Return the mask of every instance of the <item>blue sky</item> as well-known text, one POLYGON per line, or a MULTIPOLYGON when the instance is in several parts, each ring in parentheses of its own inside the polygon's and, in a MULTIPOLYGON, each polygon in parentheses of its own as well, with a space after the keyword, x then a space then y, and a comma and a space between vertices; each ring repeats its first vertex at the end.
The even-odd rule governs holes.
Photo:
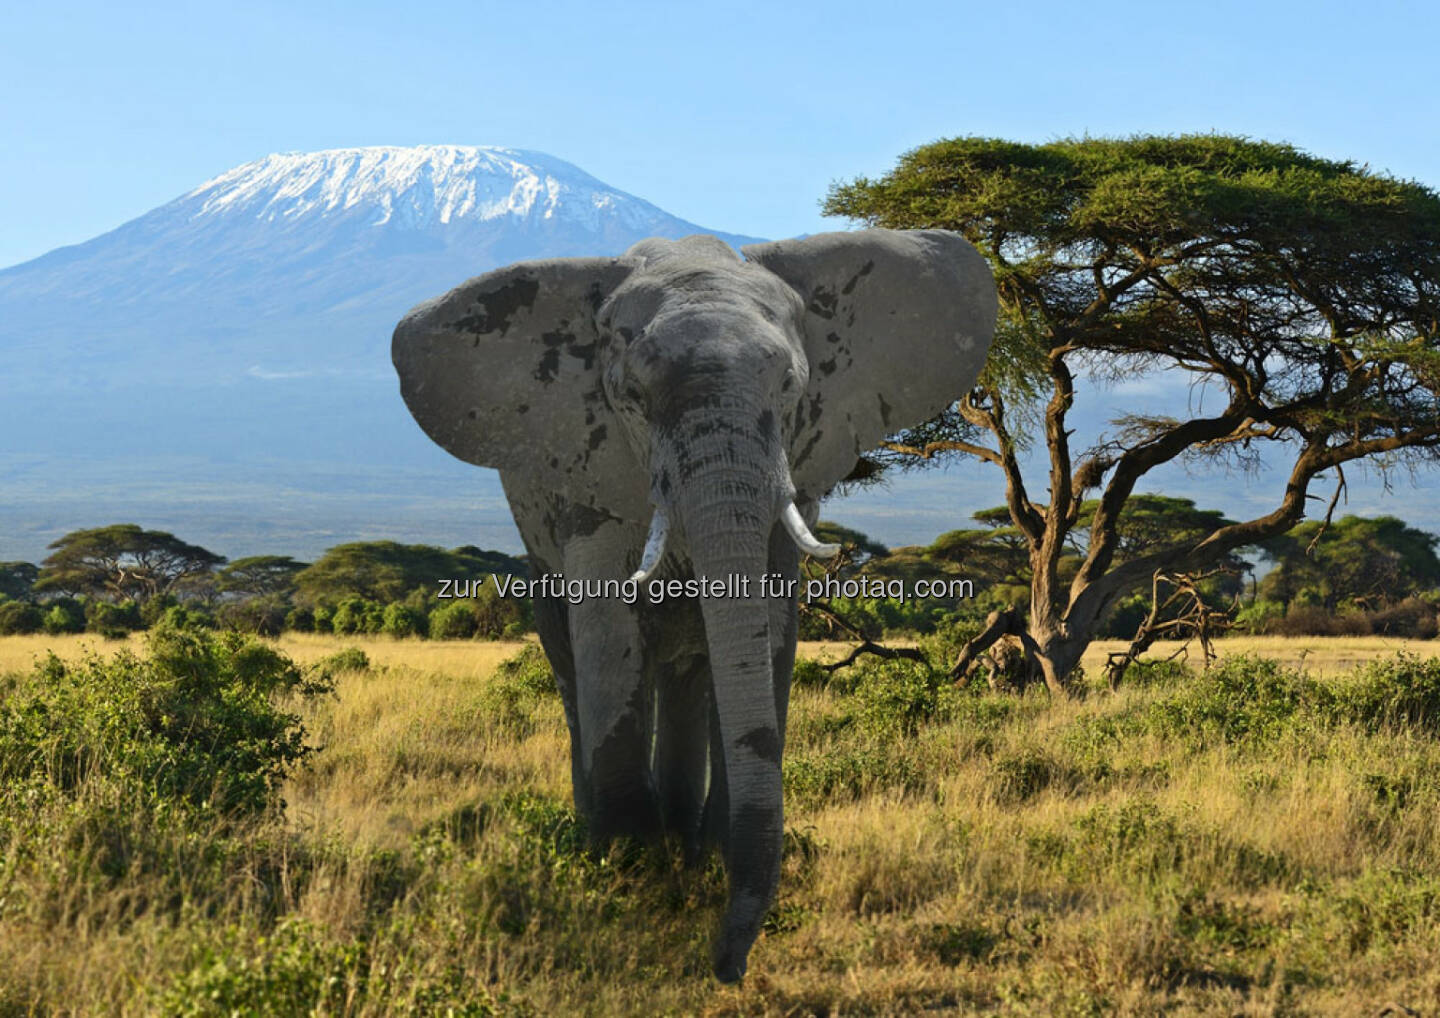
POLYGON ((1440 140, 1434 49, 1440 17, 1430 5, 1391 3, 1026 4, 880 3, 711 4, 411 3, 99 4, 11 5, 0 40, 0 267, 111 229, 234 165, 274 152, 369 144, 496 144, 547 151, 685 218, 716 229, 776 237, 840 226, 819 216, 817 203, 832 180, 885 172, 901 152, 940 137, 977 133, 1034 142, 1062 136, 1215 130, 1280 140, 1440 187, 1440 140))

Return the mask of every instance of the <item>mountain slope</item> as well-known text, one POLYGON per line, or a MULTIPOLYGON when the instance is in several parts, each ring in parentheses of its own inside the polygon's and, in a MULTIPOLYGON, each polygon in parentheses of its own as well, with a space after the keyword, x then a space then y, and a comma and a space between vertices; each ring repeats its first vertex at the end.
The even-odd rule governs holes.
MULTIPOLYGON (((383 538, 521 549, 494 474, 454 461, 419 430, 401 402, 388 351, 393 326, 408 308, 486 270, 525 258, 617 254, 642 238, 708 232, 546 154, 495 147, 358 148, 271 156, 234 168, 107 234, 0 271, 0 559, 40 560, 46 544, 71 529, 124 520, 167 529, 230 556, 269 550, 309 557, 339 541, 383 538)), ((720 234, 734 244, 754 239, 720 234)))
POLYGON ((223 382, 247 371, 387 374, 389 329, 410 305, 485 270, 524 258, 618 253, 640 238, 710 232, 597 180, 571 164, 540 153, 490 147, 428 146, 339 149, 314 153, 273 155, 225 172, 175 200, 88 242, 0 271, 0 336, 10 380, 34 387, 223 382))

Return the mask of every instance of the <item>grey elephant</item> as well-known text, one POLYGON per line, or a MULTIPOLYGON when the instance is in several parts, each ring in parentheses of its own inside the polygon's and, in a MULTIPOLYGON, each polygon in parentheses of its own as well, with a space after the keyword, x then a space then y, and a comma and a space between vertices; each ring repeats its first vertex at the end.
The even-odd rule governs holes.
POLYGON ((595 837, 675 835, 692 861, 718 842, 729 878, 729 900, 712 959, 719 980, 738 981, 777 888, 783 836, 781 758, 797 634, 796 585, 800 553, 832 555, 812 534, 819 500, 854 469, 861 454, 889 434, 927 419, 970 388, 984 363, 998 311, 994 281, 982 255, 951 232, 869 230, 746 246, 743 259, 715 236, 643 240, 620 256, 527 261, 487 273, 411 310, 395 329, 392 352, 405 401, 424 431, 457 458, 497 469, 536 577, 562 573, 567 581, 636 580, 640 597, 566 597, 549 586, 535 596, 536 627, 559 682, 569 731, 575 804, 595 837), (718 585, 706 596, 668 596, 666 582, 701 578, 718 585))

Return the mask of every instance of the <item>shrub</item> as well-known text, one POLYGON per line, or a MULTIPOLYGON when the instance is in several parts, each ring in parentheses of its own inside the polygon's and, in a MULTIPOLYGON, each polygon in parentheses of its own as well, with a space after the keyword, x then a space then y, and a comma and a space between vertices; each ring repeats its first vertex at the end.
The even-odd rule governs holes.
POLYGON ((1412 726, 1432 733, 1440 732, 1440 659, 1424 658, 1402 652, 1389 659, 1372 661, 1356 669, 1348 681, 1333 685, 1333 697, 1327 705, 1334 721, 1357 723, 1370 730, 1386 726, 1412 726))
POLYGON ((477 621, 474 613, 467 601, 453 601, 440 607, 431 614, 429 624, 429 634, 432 639, 446 640, 467 639, 475 635, 477 628, 477 621))
POLYGON ((358 672, 368 671, 371 665, 368 656, 360 647, 346 647, 316 662, 312 667, 320 674, 330 676, 349 671, 358 672))
POLYGON ((104 601, 92 600, 85 605, 86 629, 91 632, 103 633, 116 630, 126 632, 144 628, 144 624, 137 603, 129 600, 116 604, 104 601))
POLYGON ((853 690, 853 715, 858 726, 868 733, 913 735, 923 723, 943 719, 949 706, 958 695, 947 675, 933 670, 924 663, 901 659, 868 661, 850 667, 847 682, 853 690))
POLYGON ((509 731, 517 738, 525 738, 537 731, 539 710, 547 701, 559 699, 556 679, 542 648, 536 644, 528 644, 517 654, 504 661, 498 666, 490 684, 485 688, 482 699, 488 720, 497 727, 509 731))
POLYGON ((330 620, 331 631, 337 635, 348 635, 380 632, 384 621, 383 610, 379 604, 357 597, 350 597, 342 601, 336 608, 330 620))
POLYGON ((397 638, 426 635, 427 623, 424 613, 402 602, 392 602, 385 607, 382 618, 382 632, 397 638))
POLYGON ((805 688, 822 688, 829 683, 831 674, 818 661, 798 656, 795 661, 792 680, 793 685, 805 688))
POLYGON ((300 632, 314 632, 315 624, 314 613, 308 607, 297 606, 290 609, 286 614, 284 620, 284 628, 289 631, 300 632))
POLYGON ((1281 601, 1258 599, 1242 607, 1235 618, 1236 626, 1254 634, 1269 634, 1273 628, 1286 614, 1286 607, 1281 601))
POLYGON ((168 593, 149 598, 140 606, 140 613, 143 627, 148 628, 156 624, 168 609, 179 604, 178 598, 174 595, 168 593))
POLYGON ((0 703, 0 783, 41 779, 64 791, 93 779, 110 780, 150 798, 212 809, 222 816, 261 812, 279 806, 278 787, 288 771, 310 753, 299 718, 276 707, 275 696, 288 692, 313 693, 323 688, 306 682, 297 666, 275 650, 239 634, 216 635, 200 629, 175 627, 161 623, 150 634, 144 659, 123 650, 109 658, 92 657, 71 665, 52 656, 0 703))
POLYGON ((313 631, 317 633, 333 633, 333 612, 328 608, 321 606, 314 609, 312 617, 313 631))
POLYGON ((52 635, 83 632, 85 627, 85 615, 83 605, 77 600, 70 598, 62 598, 51 603, 44 615, 43 626, 46 633, 52 635))
POLYGON ((6 601, 0 604, 0 635, 13 635, 34 633, 40 631, 44 624, 45 615, 37 605, 23 601, 6 601))
POLYGON ((470 606, 476 620, 476 635, 488 639, 511 638, 533 630, 533 618, 530 600, 502 597, 493 583, 485 583, 473 598, 467 599, 464 603, 470 606))
POLYGON ((215 629, 215 621, 212 615, 201 608, 184 606, 177 603, 166 608, 152 628, 157 627, 172 629, 215 629))

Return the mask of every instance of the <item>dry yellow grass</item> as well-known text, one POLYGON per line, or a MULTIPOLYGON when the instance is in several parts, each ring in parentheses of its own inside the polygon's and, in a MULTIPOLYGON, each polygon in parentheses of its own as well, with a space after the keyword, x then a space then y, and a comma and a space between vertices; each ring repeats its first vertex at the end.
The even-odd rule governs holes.
MULTIPOLYGON (((1440 641, 1427 641, 1378 636, 1356 637, 1313 637, 1233 636, 1218 640, 1214 645, 1219 659, 1234 655, 1247 654, 1273 659, 1287 666, 1302 668, 1318 675, 1334 674, 1402 651, 1426 658, 1440 656, 1440 641)), ((1093 642, 1082 659, 1082 665, 1088 673, 1099 674, 1109 653, 1123 651, 1127 645, 1123 640, 1093 642)), ((1165 659, 1181 649, 1181 644, 1162 641, 1156 643, 1141 660, 1165 659)), ((1197 643, 1189 645, 1188 655, 1182 658, 1197 668, 1202 664, 1201 648, 1197 643)))
MULTIPOLYGON (((1296 723, 1257 743, 1200 737, 1182 709, 1185 689, 1138 686, 1058 704, 1037 690, 1021 698, 960 693, 934 720, 900 728, 868 715, 864 690, 796 688, 787 751, 787 859, 774 921, 751 955, 751 973, 739 988, 718 987, 707 975, 706 943, 723 888, 715 870, 683 875, 652 853, 639 862, 619 849, 598 861, 568 847, 569 745, 556 699, 514 700, 493 669, 521 645, 287 635, 279 647, 303 663, 358 645, 374 667, 338 676, 336 693, 298 706, 322 752, 286 786, 295 869, 277 905, 221 911, 215 920, 76 930, 0 917, 0 969, 45 973, 0 1002, 36 1000, 32 985, 67 988, 73 1014, 151 1014, 157 998, 139 987, 195 979, 194 1014, 209 1014, 203 994, 279 960, 269 908, 308 923, 315 942, 363 952, 373 976, 352 1007, 317 1007, 315 1014, 439 1014, 423 1000, 472 1001, 476 1014, 811 1015, 1370 1015, 1392 1000, 1429 1014, 1440 994, 1440 744, 1424 730, 1296 723), (195 943, 211 944, 228 969, 194 968, 195 943)), ((1431 646, 1398 640, 1227 640, 1221 653, 1269 653, 1329 676, 1349 660, 1382 657, 1402 648, 1431 657, 1431 646)), ((118 646, 105 641, 43 638, 18 649, 0 640, 0 670, 27 663, 48 642, 64 657, 118 646)), ((844 646, 808 645, 807 656, 841 654, 844 646)), ((309 1012, 268 997, 277 1014, 309 1012)))

